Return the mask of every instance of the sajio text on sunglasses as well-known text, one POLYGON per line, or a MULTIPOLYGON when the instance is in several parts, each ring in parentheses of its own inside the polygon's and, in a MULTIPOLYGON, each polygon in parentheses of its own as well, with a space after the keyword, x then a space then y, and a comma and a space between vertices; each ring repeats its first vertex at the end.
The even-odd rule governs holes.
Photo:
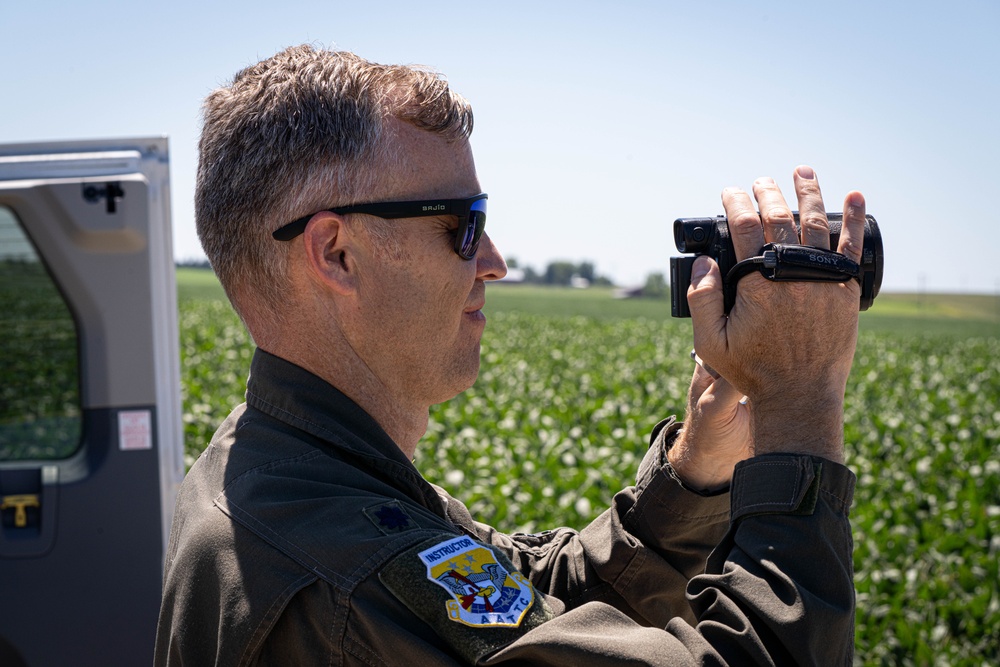
MULTIPOLYGON (((465 260, 470 260, 475 257, 485 226, 488 194, 481 193, 469 198, 367 203, 324 209, 337 214, 363 213, 387 219, 396 219, 453 215, 458 217, 459 221, 454 248, 456 253, 465 260)), ((289 241, 303 233, 314 213, 298 219, 275 230, 272 234, 273 238, 280 241, 289 241)))

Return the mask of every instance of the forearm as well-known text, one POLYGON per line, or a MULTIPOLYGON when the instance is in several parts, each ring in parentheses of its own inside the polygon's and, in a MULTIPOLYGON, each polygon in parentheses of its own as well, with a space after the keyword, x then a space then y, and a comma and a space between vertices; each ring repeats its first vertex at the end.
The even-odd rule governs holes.
POLYGON ((720 647, 736 647, 729 661, 738 664, 761 651, 779 663, 806 664, 850 664, 853 651, 854 598, 852 542, 848 512, 852 501, 855 477, 846 467, 815 457, 792 455, 760 456, 738 465, 733 484, 732 521, 729 531, 709 560, 706 573, 692 580, 688 593, 699 620, 698 630, 724 655, 720 647), (752 629, 752 639, 746 641, 745 624, 733 620, 745 616, 752 629))
POLYGON ((668 419, 655 428, 650 448, 640 465, 636 483, 615 494, 611 507, 580 532, 563 528, 532 535, 507 535, 474 521, 462 505, 453 499, 449 500, 449 519, 473 531, 480 540, 500 548, 537 589, 562 601, 569 609, 593 600, 609 603, 642 623, 663 626, 673 617, 694 618, 683 593, 690 578, 704 571, 706 558, 725 533, 729 517, 729 496, 725 492, 708 498, 683 488, 670 474, 666 455, 681 425, 668 419))
POLYGON ((834 463, 808 456, 761 456, 739 465, 733 479, 732 520, 728 533, 710 558, 707 572, 692 579, 688 593, 698 619, 693 624, 677 617, 660 628, 638 626, 624 615, 604 605, 589 604, 567 612, 528 633, 479 664, 616 665, 631 661, 653 665, 704 664, 850 664, 853 651, 854 591, 852 577, 852 547, 847 513, 853 493, 854 476, 849 470, 834 463))
POLYGON ((702 495, 682 485, 668 463, 668 454, 676 443, 683 424, 670 420, 660 424, 654 432, 650 449, 642 461, 635 486, 618 494, 611 509, 583 531, 584 542, 592 561, 598 564, 603 577, 614 582, 615 588, 650 624, 661 627, 675 615, 691 621, 694 617, 684 595, 688 580, 703 572, 708 556, 723 537, 729 522, 730 498, 726 490, 710 495, 702 495))

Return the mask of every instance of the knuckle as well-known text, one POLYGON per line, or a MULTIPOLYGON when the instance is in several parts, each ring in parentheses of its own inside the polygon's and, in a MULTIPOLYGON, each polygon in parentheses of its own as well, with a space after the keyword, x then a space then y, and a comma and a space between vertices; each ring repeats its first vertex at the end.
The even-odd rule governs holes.
POLYGON ((687 296, 689 306, 692 304, 701 304, 714 299, 715 284, 708 280, 703 280, 698 286, 690 285, 688 289, 687 296))
POLYGON ((821 196, 821 191, 817 181, 815 180, 811 180, 809 181, 799 181, 797 185, 798 193, 803 196, 821 196))
POLYGON ((794 225, 794 219, 792 212, 788 208, 782 207, 777 207, 769 210, 762 216, 765 224, 772 225, 794 225))
POLYGON ((776 206, 760 213, 766 223, 781 224, 795 222, 795 218, 792 214, 792 211, 786 206, 776 206))
POLYGON ((812 232, 823 233, 829 233, 829 224, 825 213, 817 211, 800 212, 800 224, 803 232, 808 233, 812 232))
POLYGON ((862 251, 861 243, 852 236, 842 236, 840 244, 840 252, 856 261, 861 257, 862 251))
POLYGON ((737 232, 743 232, 754 229, 760 226, 760 218, 756 212, 750 210, 746 210, 740 212, 730 219, 729 224, 737 232))

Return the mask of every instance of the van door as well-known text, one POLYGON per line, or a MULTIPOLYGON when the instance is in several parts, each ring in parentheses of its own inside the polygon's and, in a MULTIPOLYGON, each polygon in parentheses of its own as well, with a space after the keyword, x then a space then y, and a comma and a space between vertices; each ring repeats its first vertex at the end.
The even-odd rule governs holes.
POLYGON ((176 291, 171 244, 167 139, 151 139, 0 145, 0 529, 0 666, 150 664, 161 590, 162 561, 176 493, 183 471, 176 291))

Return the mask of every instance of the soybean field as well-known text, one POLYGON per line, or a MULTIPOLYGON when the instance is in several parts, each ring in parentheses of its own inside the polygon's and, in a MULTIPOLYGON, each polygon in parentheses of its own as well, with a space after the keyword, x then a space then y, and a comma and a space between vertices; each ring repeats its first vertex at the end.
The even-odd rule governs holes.
MULTIPOLYGON (((845 422, 848 464, 859 478, 853 508, 855 584, 857 592, 856 663, 867 665, 1000 665, 1000 298, 992 296, 882 295, 862 318, 857 354, 847 391, 845 422)), ((465 502, 476 517, 507 532, 540 530, 563 525, 581 528, 605 509, 616 491, 632 481, 656 421, 672 414, 682 418, 690 374, 691 324, 670 318, 667 301, 614 299, 610 290, 578 290, 492 284, 487 288, 487 327, 482 346, 482 370, 476 386, 450 402, 435 407, 415 462, 424 475, 465 502)), ((253 346, 209 270, 178 270, 183 398, 187 462, 194 462, 230 409, 241 401, 253 346)))

